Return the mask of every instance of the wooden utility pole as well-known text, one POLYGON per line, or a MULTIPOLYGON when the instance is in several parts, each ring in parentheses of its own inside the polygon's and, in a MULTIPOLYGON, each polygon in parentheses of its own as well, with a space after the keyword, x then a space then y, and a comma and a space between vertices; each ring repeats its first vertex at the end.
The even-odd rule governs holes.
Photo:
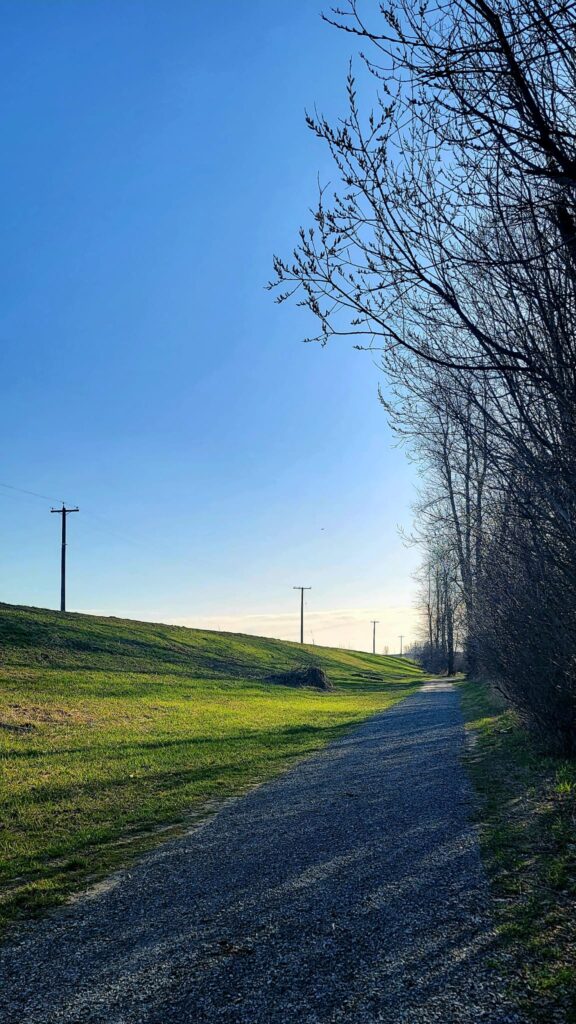
POLYGON ((293 587, 293 589, 299 590, 301 593, 300 625, 300 643, 303 644, 304 642, 304 591, 313 589, 310 587, 293 587))
POLYGON ((61 603, 60 608, 61 612, 65 612, 66 608, 66 548, 67 544, 66 537, 66 518, 68 514, 79 511, 79 508, 66 508, 64 502, 61 509, 52 508, 50 513, 55 513, 61 515, 62 519, 61 559, 61 603))
POLYGON ((404 635, 400 635, 399 637, 400 643, 400 657, 404 656, 403 655, 403 643, 404 635))
POLYGON ((371 620, 371 622, 373 626, 373 646, 372 653, 376 655, 376 625, 378 624, 379 620, 371 620))

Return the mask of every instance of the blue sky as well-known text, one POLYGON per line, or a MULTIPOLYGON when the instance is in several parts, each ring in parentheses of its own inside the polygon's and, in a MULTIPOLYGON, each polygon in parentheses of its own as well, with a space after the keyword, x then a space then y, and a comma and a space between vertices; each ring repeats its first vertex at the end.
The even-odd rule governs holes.
MULTIPOLYGON (((3 26, 1 49, 2 196, 0 339, 4 447, 0 482, 80 505, 69 526, 69 608, 297 637, 297 599, 291 585, 308 584, 308 636, 317 642, 368 647, 371 616, 382 620, 379 644, 397 648, 397 633, 413 634, 412 573, 419 557, 398 538, 397 524, 409 525, 415 473, 392 439, 376 397, 380 374, 369 357, 342 340, 325 349, 300 343, 312 325, 296 306, 277 307, 264 289, 274 252, 288 253, 321 181, 335 179, 328 155, 304 126, 304 109, 315 105, 332 116, 345 108, 344 80, 354 41, 322 24, 315 0, 279 4, 242 0, 206 4, 189 0, 0 0, 3 26)), ((50 501, 0 487, 2 600, 51 607, 58 605, 58 519, 49 514, 50 501)))

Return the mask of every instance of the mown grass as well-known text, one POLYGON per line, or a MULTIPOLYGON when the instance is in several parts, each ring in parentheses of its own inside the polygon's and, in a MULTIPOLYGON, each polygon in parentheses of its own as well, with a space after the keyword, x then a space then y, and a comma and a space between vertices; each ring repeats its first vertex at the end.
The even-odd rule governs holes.
POLYGON ((0 925, 56 904, 90 880, 96 880, 156 842, 160 836, 173 834, 227 798, 283 770, 297 758, 313 753, 355 723, 405 697, 421 680, 421 672, 411 663, 398 659, 209 631, 0 605, 0 754, 2 758, 0 830, 0 925), (272 684, 270 675, 311 662, 322 665, 337 688, 328 694, 272 684))
POLYGON ((544 755, 521 727, 513 713, 482 684, 466 680, 461 685, 462 705, 472 740, 467 760, 472 779, 480 797, 479 817, 483 854, 495 892, 499 931, 503 940, 502 964, 526 1012, 540 1022, 576 1022, 576 763, 544 755))

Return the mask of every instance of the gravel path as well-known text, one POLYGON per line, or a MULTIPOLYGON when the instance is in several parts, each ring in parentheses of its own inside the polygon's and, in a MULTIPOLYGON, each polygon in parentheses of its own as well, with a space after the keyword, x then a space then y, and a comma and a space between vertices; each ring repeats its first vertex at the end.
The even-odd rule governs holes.
POLYGON ((24 929, 0 952, 1 1024, 169 1024, 323 1024, 393 1022, 448 1024, 521 1022, 502 996, 502 985, 489 967, 493 938, 488 913, 488 893, 469 816, 471 794, 459 760, 463 731, 456 690, 433 683, 274 781, 227 805, 211 820, 184 838, 167 843, 127 872, 116 875, 107 891, 84 897, 59 914, 24 929))

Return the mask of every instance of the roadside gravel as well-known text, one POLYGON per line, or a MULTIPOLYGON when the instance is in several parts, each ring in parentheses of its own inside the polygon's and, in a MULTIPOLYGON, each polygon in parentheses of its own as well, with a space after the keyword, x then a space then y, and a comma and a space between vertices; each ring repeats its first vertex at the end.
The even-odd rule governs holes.
POLYGON ((504 997, 502 983, 490 967, 494 937, 489 916, 489 896, 470 816, 471 793, 459 757, 464 735, 457 694, 448 684, 432 684, 273 781, 226 805, 215 817, 180 840, 171 841, 115 877, 99 894, 88 894, 63 911, 21 929, 0 952, 0 1024, 266 1024, 405 1024, 520 1024, 520 1018, 504 997))

